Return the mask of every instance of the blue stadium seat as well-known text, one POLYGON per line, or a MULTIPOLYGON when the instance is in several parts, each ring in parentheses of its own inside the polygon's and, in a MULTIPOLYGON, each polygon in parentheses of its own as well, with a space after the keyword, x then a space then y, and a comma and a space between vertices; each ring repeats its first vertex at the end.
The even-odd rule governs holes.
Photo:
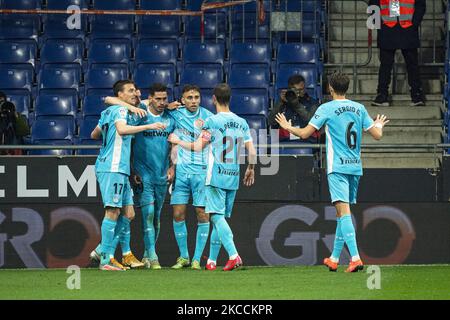
POLYGON ((180 85, 182 86, 186 84, 195 84, 203 89, 214 88, 218 84, 223 82, 223 72, 221 67, 212 66, 208 67, 195 66, 191 65, 192 66, 186 66, 181 74, 180 81, 180 85))
POLYGON ((283 11, 285 10, 287 3, 287 11, 290 12, 294 11, 295 12, 300 12, 298 11, 307 12, 311 12, 318 11, 322 10, 322 1, 318 0, 305 0, 291 1, 283 0, 281 1, 280 2, 278 7, 276 3, 277 2, 273 2, 273 6, 274 10, 283 11))
POLYGON ((162 1, 148 0, 140 0, 140 8, 143 10, 180 10, 181 8, 182 1, 180 0, 166 0, 162 1))
POLYGON ((259 67, 240 65, 235 65, 232 69, 230 73, 229 80, 229 84, 231 88, 264 88, 268 89, 270 82, 270 76, 269 69, 264 67, 259 67))
POLYGON ((0 39, 32 39, 37 41, 38 37, 38 32, 40 28, 40 20, 39 16, 33 15, 23 15, 15 14, 13 15, 3 15, 0 20, 0 39))
MULTIPOLYGON (((300 154, 308 155, 312 155, 313 153, 313 149, 311 148, 290 148, 280 147, 278 150, 278 154, 291 155, 302 155, 300 154)), ((294 146, 298 146, 304 144, 308 144, 309 142, 289 141, 285 141, 281 143, 284 144, 288 144, 294 146)), ((276 150, 272 149, 272 153, 276 150)))
POLYGON ((76 115, 78 107, 78 98, 75 93, 67 94, 66 92, 62 93, 57 90, 45 90, 38 96, 36 100, 35 115, 36 119, 44 117, 49 117, 68 118, 72 120, 75 120, 76 115))
POLYGON ((124 15, 97 15, 92 17, 91 24, 91 30, 90 39, 111 39, 116 38, 127 39, 131 39, 135 31, 135 27, 134 16, 124 15))
MULTIPOLYGON (((79 155, 98 155, 100 150, 100 148, 96 149, 81 149, 76 151, 76 154, 79 155)), ((102 144, 102 140, 84 139, 84 140, 79 141, 79 144, 82 145, 94 145, 101 146, 102 144)))
POLYGON ((37 140, 63 140, 72 141, 74 133, 75 126, 75 122, 73 120, 65 119, 55 119, 45 118, 43 119, 37 119, 33 124, 31 131, 31 140, 34 145, 37 140))
POLYGON ((148 38, 157 39, 161 38, 166 39, 178 39, 180 35, 181 25, 181 21, 180 17, 176 16, 143 16, 138 18, 138 34, 139 38, 148 38))
POLYGON ((128 65, 131 55, 131 45, 129 41, 125 39, 121 40, 117 39, 109 40, 111 39, 96 39, 90 43, 90 47, 88 53, 88 59, 89 65, 95 63, 122 63, 128 65))
POLYGON ((225 54, 225 45, 222 43, 203 43, 196 41, 191 42, 187 42, 184 47, 183 54, 184 59, 183 60, 185 66, 193 64, 212 65, 216 64, 222 66, 223 66, 225 54))
POLYGON ((106 108, 104 101, 105 97, 109 95, 101 94, 90 94, 92 95, 85 96, 83 103, 82 112, 82 116, 83 118, 90 117, 100 117, 102 110, 103 112, 106 108))
POLYGON ((105 10, 135 10, 136 8, 136 0, 113 0, 115 1, 107 0, 92 0, 93 7, 94 9, 105 10))
POLYGON ((86 77, 86 90, 95 89, 111 89, 116 81, 129 79, 129 74, 127 66, 120 64, 121 65, 107 64, 92 64, 89 68, 86 77))
POLYGON ((230 107, 233 112, 237 114, 244 115, 262 115, 267 116, 269 107, 269 99, 267 90, 263 89, 233 89, 230 103, 230 107))
POLYGON ((318 75, 316 67, 308 65, 282 64, 277 70, 276 82, 275 95, 279 95, 279 90, 287 88, 288 84, 288 79, 290 76, 300 74, 305 78, 305 87, 315 89, 318 84, 318 75))
POLYGON ((236 64, 251 64, 266 65, 268 68, 271 64, 271 57, 272 55, 270 45, 266 43, 233 43, 230 52, 230 63, 231 67, 236 64))
MULTIPOLYGON (((59 15, 43 15, 43 19, 44 33, 42 41, 43 42, 48 39, 71 39, 70 42, 76 39, 80 39, 78 41, 84 40, 87 29, 87 22, 88 20, 86 15, 81 15, 81 29, 69 29, 67 26, 67 20, 70 15, 59 15)), ((89 0, 46 0, 48 10, 65 10, 71 6, 75 5, 82 9, 87 9, 89 0)), ((83 45, 81 41, 79 45, 83 45)))
POLYGON ((213 94, 212 90, 211 89, 209 90, 201 90, 201 106, 207 109, 213 113, 216 114, 216 107, 214 106, 212 98, 213 94))
POLYGON ((56 89, 75 90, 77 93, 79 90, 81 79, 81 69, 79 65, 73 64, 45 64, 41 69, 39 74, 38 81, 38 87, 39 91, 46 89, 56 89))
POLYGON ((175 40, 171 41, 165 41, 149 39, 140 40, 136 49, 136 65, 149 63, 151 64, 155 63, 160 64, 170 64, 175 67, 177 65, 178 49, 178 45, 175 40))
MULTIPOLYGON (((224 39, 226 31, 226 21, 225 14, 220 13, 216 14, 210 14, 206 13, 204 16, 204 39, 224 39), (216 18, 217 20, 217 26, 216 23, 216 18)), ((186 37, 192 39, 201 39, 201 21, 200 17, 196 16, 189 16, 186 20, 185 29, 186 37)))
POLYGON ((17 112, 23 115, 28 119, 29 117, 29 111, 31 108, 31 97, 29 93, 25 91, 21 90, 0 90, 3 91, 7 96, 7 100, 11 102, 15 105, 16 109, 17 112))
POLYGON ((8 9, 25 10, 39 9, 41 8, 40 4, 41 0, 1 0, 0 3, 0 7, 4 9, 8 9))
MULTIPOLYGON (((256 12, 258 8, 257 3, 259 1, 254 1, 241 5, 237 5, 232 7, 234 11, 241 11, 252 12, 256 12)), ((264 3, 264 11, 270 11, 270 1, 268 0, 264 0, 263 5, 264 3)), ((271 1, 274 3, 275 3, 275 1, 271 1)))
POLYGON ((170 65, 146 64, 140 64, 135 68, 133 78, 137 86, 146 90, 155 82, 162 83, 168 86, 168 88, 172 89, 176 81, 176 76, 175 67, 170 65))
POLYGON ((313 43, 289 43, 285 44, 279 44, 277 51, 277 66, 287 63, 290 64, 312 64, 316 65, 319 73, 322 73, 323 68, 323 64, 320 60, 320 50, 318 45, 313 43))
POLYGON ((87 120, 81 121, 79 128, 79 139, 82 140, 92 140, 90 136, 91 133, 97 125, 98 123, 98 119, 93 118, 87 120))
MULTIPOLYGON (((32 150, 28 151, 28 155, 39 156, 68 156, 73 154, 73 150, 69 149, 68 150, 56 149, 49 149, 47 150, 32 150)), ((66 140, 35 140, 34 143, 36 145, 72 145, 72 141, 66 140)))
MULTIPOLYGON (((302 14, 303 19, 302 22, 301 31, 287 31, 287 42, 300 42, 319 39, 321 31, 322 21, 320 15, 316 13, 307 12, 302 14)), ((282 31, 274 33, 274 42, 280 43, 285 41, 285 31, 282 31)))
POLYGON ((37 47, 35 42, 31 40, 20 40, 16 41, 10 40, 6 40, 4 41, 0 41, 0 63, 15 64, 24 63, 32 65, 34 68, 35 64, 35 60, 37 53, 37 47))
POLYGON ((261 115, 242 115, 242 119, 243 117, 247 122, 249 126, 249 128, 257 131, 260 130, 267 129, 267 120, 265 116, 261 115))
POLYGON ((0 63, 0 89, 22 89, 26 90, 30 93, 33 93, 33 85, 34 71, 31 65, 24 64, 14 65, 16 64, 2 65, 0 63))
POLYGON ((268 22, 269 20, 267 16, 263 24, 260 24, 255 12, 235 12, 232 17, 232 39, 253 38, 259 37, 257 38, 265 39, 269 38, 270 32, 268 22))
POLYGON ((41 65, 52 63, 73 63, 77 64, 81 66, 83 63, 83 47, 82 43, 76 40, 68 39, 48 39, 43 45, 41 49, 41 65))
POLYGON ((89 0, 46 0, 47 5, 47 9, 58 10, 66 10, 69 6, 74 5, 78 6, 81 9, 87 9, 89 0))

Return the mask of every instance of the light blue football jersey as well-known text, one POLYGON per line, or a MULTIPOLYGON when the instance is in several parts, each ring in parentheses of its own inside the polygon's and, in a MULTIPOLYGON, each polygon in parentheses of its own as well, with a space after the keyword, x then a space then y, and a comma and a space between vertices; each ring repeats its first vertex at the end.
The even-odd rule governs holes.
MULTIPOLYGON (((135 139, 133 149, 133 165, 136 173, 149 179, 155 184, 167 184, 167 172, 169 165, 170 144, 167 139, 170 134, 175 130, 175 121, 168 114, 165 110, 161 115, 154 115, 149 110, 146 116, 136 121, 140 125, 144 125, 159 122, 166 124, 166 128, 163 130, 148 130, 135 134, 135 139)), ((145 110, 147 110, 146 106, 141 103, 140 107, 145 110)), ((136 114, 133 119, 137 119, 136 114)))
POLYGON ((360 154, 361 150, 362 132, 370 129, 375 124, 362 104, 346 99, 344 100, 334 100, 324 104, 319 107, 309 123, 318 130, 325 125, 326 138, 327 168, 328 174, 335 172, 339 173, 355 175, 362 175, 362 167, 360 154))
POLYGON ((103 143, 96 161, 95 168, 97 172, 117 172, 129 175, 130 173, 130 156, 132 135, 128 135, 122 136, 117 133, 115 123, 119 121, 128 122, 128 111, 125 107, 115 106, 111 106, 102 112, 98 125, 102 130, 102 135, 103 143))
POLYGON ((244 119, 231 112, 221 112, 206 119, 203 129, 209 132, 210 136, 210 144, 208 147, 208 159, 206 181, 205 185, 210 185, 219 188, 229 190, 237 190, 239 186, 240 171, 239 158, 241 148, 243 144, 252 140, 248 124, 244 119))
MULTIPOLYGON (((181 107, 176 110, 170 111, 169 115, 173 117, 176 123, 176 127, 175 132, 182 141, 191 142, 195 142, 200 135, 206 119, 214 114, 207 109, 200 107, 195 113, 191 113, 186 107, 181 107)), ((177 173, 184 174, 202 174, 206 173, 207 159, 207 150, 205 149, 200 152, 196 152, 179 147, 177 154, 177 168, 176 166, 177 173)))

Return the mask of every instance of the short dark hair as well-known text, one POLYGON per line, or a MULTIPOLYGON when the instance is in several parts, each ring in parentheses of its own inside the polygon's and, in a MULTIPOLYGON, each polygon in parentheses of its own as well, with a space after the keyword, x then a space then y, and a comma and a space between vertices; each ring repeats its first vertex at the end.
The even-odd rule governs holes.
POLYGON ((154 96, 156 92, 167 92, 167 86, 161 83, 153 83, 150 87, 149 91, 149 95, 152 96, 154 96))
POLYGON ((350 81, 349 77, 345 74, 337 71, 332 74, 329 78, 329 85, 332 87, 336 94, 341 95, 345 95, 349 87, 350 81))
POLYGON ((182 91, 182 95, 186 92, 193 90, 199 92, 200 94, 200 88, 198 86, 189 84, 187 84, 183 87, 182 91))
POLYGON ((231 97, 231 89, 228 84, 224 83, 223 83, 216 86, 213 93, 216 98, 217 102, 222 105, 229 105, 231 97))
POLYGON ((122 92, 124 89, 125 85, 130 84, 135 85, 135 83, 131 80, 118 80, 113 86, 113 91, 115 96, 118 97, 119 92, 122 92))
POLYGON ((288 87, 292 87, 297 84, 303 83, 305 82, 305 78, 301 75, 292 75, 288 80, 288 87))

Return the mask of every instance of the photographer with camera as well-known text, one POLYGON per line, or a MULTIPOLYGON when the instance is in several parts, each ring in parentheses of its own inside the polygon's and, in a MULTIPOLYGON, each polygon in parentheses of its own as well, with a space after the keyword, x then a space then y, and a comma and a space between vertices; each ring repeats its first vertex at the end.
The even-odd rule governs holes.
POLYGON ((320 136, 319 132, 314 133, 313 135, 306 140, 301 140, 296 136, 294 136, 285 130, 279 127, 278 123, 276 122, 275 117, 278 113, 283 113, 288 121, 291 120, 294 127, 302 128, 307 125, 319 106, 319 101, 309 96, 305 89, 305 80, 303 76, 299 75, 293 75, 288 80, 288 89, 283 90, 281 91, 280 100, 274 107, 270 113, 269 118, 269 124, 272 129, 280 129, 280 142, 293 141, 299 141, 311 143, 318 143, 320 136))
MULTIPOLYGON (((27 123, 27 119, 22 115, 18 114, 14 104, 8 101, 6 95, 2 92, 0 92, 0 145, 19 145, 23 144, 23 137, 30 134, 30 130, 27 123)), ((15 150, 0 150, 0 155, 19 155, 23 154, 22 150, 17 149, 15 150)))

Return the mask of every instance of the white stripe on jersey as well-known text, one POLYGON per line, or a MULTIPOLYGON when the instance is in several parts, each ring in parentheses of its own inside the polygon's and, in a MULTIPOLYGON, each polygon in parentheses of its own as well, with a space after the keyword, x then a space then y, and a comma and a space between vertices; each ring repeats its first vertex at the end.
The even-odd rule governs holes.
POLYGON ((111 167, 111 172, 118 172, 119 170, 119 166, 121 158, 122 150, 122 146, 123 140, 121 135, 116 131, 114 143, 112 160, 111 167))
POLYGON ((208 169, 206 174, 206 178, 205 185, 209 185, 211 181, 212 176, 212 172, 214 163, 214 156, 212 150, 212 146, 210 143, 208 147, 209 148, 208 153, 208 163, 207 167, 208 169))
POLYGON ((327 162, 328 174, 332 173, 333 171, 333 166, 334 154, 333 145, 332 141, 331 136, 329 133, 329 129, 327 124, 325 127, 326 136, 328 140, 327 151, 327 162))

